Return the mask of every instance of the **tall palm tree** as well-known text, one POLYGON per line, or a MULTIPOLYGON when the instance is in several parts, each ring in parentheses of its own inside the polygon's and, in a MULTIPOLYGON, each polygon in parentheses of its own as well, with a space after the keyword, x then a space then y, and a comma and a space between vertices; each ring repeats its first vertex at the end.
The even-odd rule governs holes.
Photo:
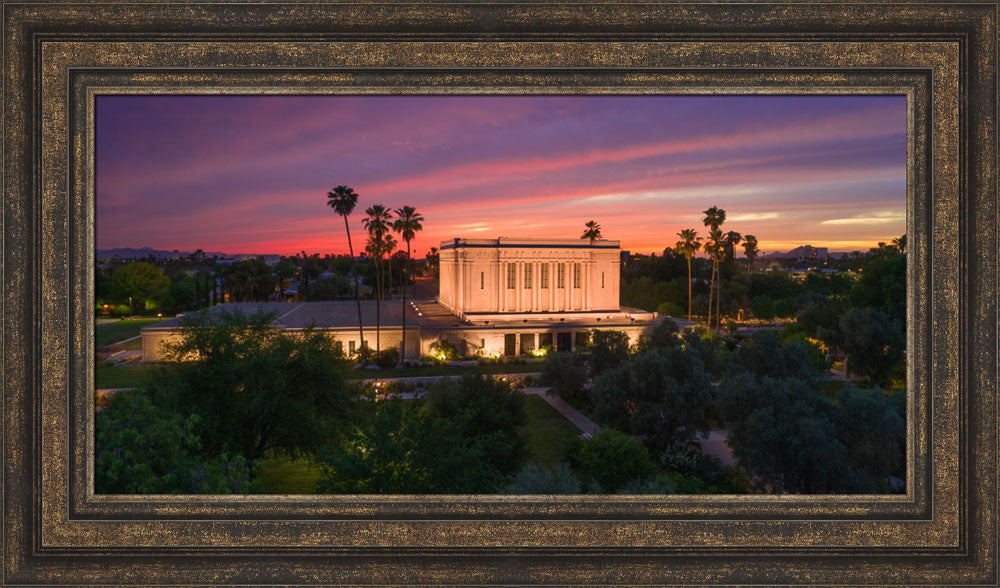
POLYGON ((747 267, 748 273, 752 273, 752 265, 759 252, 757 238, 753 235, 748 235, 744 236, 743 245, 744 250, 747 260, 747 267))
POLYGON ((688 228, 676 234, 682 239, 676 242, 675 250, 684 255, 687 261, 688 271, 688 297, 689 301, 688 310, 688 319, 690 322, 692 315, 692 266, 691 266, 693 254, 702 248, 701 238, 697 236, 696 230, 688 228))
POLYGON ((721 231, 717 230, 710 232, 709 238, 702 248, 709 257, 712 262, 712 269, 710 283, 710 293, 708 303, 707 323, 710 330, 712 326, 712 310, 714 302, 714 297, 715 285, 717 274, 716 272, 717 264, 722 247, 721 240, 721 231))
POLYGON ((592 245, 595 240, 602 238, 601 229, 600 225, 596 221, 592 220, 585 224, 586 229, 584 233, 582 234, 581 239, 589 239, 592 245))
POLYGON ((417 232, 422 230, 422 223, 424 219, 413 206, 404 206, 395 210, 396 218, 393 224, 393 230, 401 235, 402 239, 406 242, 406 252, 408 265, 407 274, 407 279, 403 281, 403 292, 402 305, 403 309, 402 320, 402 338, 400 360, 401 365, 405 357, 406 349, 406 299, 407 281, 412 278, 411 242, 417 232))
POLYGON ((376 274, 376 358, 380 353, 380 312, 383 295, 381 273, 381 262, 386 246, 385 239, 390 227, 391 213, 382 205, 376 204, 369 207, 365 212, 366 216, 362 222, 369 235, 369 243, 370 253, 374 259, 376 274))
POLYGON ((722 245, 722 239, 721 232, 719 228, 725 221, 726 215, 725 211, 714 205, 703 212, 704 215, 703 224, 710 229, 710 243, 705 245, 705 251, 709 254, 712 259, 712 279, 710 283, 710 288, 708 322, 709 330, 711 327, 711 309, 713 301, 713 293, 716 293, 715 283, 718 266, 718 258, 722 245), (711 244, 711 250, 708 248, 711 244))
POLYGON ((354 296, 357 307, 358 320, 360 339, 360 352, 362 364, 367 363, 367 355, 365 350, 363 324, 359 293, 359 281, 349 228, 348 217, 353 211, 357 204, 358 196, 352 188, 341 185, 336 187, 327 194, 328 198, 327 204, 339 215, 344 218, 351 259, 351 270, 353 274, 354 288, 354 296))
POLYGON ((735 231, 730 231, 724 234, 723 243, 723 258, 719 262, 719 283, 716 296, 716 316, 717 332, 721 331, 721 293, 722 281, 721 274, 722 268, 721 264, 724 259, 735 259, 735 246, 739 244, 742 239, 742 235, 735 231))

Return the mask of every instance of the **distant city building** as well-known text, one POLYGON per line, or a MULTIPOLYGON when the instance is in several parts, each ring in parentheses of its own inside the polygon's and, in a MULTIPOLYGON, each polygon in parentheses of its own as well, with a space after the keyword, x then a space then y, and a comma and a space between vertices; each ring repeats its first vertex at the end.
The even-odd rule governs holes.
MULTIPOLYGON (((457 347, 462 355, 497 357, 532 353, 543 347, 569 351, 589 340, 589 333, 595 329, 625 331, 633 344, 663 318, 652 312, 619 306, 621 254, 619 241, 562 239, 501 239, 453 239, 440 243, 440 286, 437 298, 410 301, 406 308, 407 360, 431 354, 433 344, 442 339, 457 347)), ((360 346, 356 302, 347 300, 326 302, 247 303, 213 306, 208 312, 218 312, 224 308, 240 308, 245 314, 258 308, 276 313, 275 325, 293 332, 310 326, 328 333, 345 352, 352 355, 360 346)), ((379 343, 382 349, 401 346, 404 309, 398 301, 382 301, 379 343)), ((160 361, 159 343, 178 337, 179 317, 142 328, 143 360, 160 361)), ((378 301, 363 301, 361 310, 367 347, 375 350, 375 320, 378 301)), ((678 318, 672 318, 682 329, 691 330, 694 323, 678 318)))
POLYGON ((215 263, 219 265, 230 265, 236 262, 253 260, 254 259, 260 259, 270 266, 275 266, 280 262, 281 256, 277 254, 232 254, 227 258, 217 259, 215 263))

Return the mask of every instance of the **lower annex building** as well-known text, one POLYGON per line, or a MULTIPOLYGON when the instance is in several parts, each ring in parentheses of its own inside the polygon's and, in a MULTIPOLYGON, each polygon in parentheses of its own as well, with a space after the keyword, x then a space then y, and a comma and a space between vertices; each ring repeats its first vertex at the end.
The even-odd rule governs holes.
MULTIPOLYGON (((656 313, 623 307, 619 304, 621 253, 619 241, 600 240, 499 238, 495 239, 454 239, 442 242, 439 249, 439 290, 437 298, 406 301, 406 359, 413 360, 433 353, 431 346, 442 338, 458 348, 461 355, 492 357, 529 354, 548 345, 561 352, 585 343, 594 329, 618 330, 627 333, 633 344, 662 319, 656 313)), ((273 324, 288 331, 300 331, 310 326, 327 333, 345 353, 354 353, 360 346, 357 307, 353 299, 339 301, 287 303, 230 303, 212 307, 205 312, 214 313, 228 308, 250 314, 258 310, 274 313, 273 324)), ((382 301, 380 333, 376 344, 376 301, 362 301, 362 319, 365 341, 370 349, 401 347, 404 310, 399 300, 382 301)), ((143 361, 161 361, 160 343, 178 337, 182 316, 142 328, 143 361)), ((692 329, 692 322, 671 317, 683 329, 692 329)))

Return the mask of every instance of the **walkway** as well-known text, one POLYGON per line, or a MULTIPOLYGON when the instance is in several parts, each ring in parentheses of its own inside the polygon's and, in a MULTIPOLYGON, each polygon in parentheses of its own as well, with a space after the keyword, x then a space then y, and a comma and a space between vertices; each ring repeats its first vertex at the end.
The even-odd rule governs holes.
POLYGON ((539 396, 575 426, 580 429, 583 433, 584 438, 595 436, 598 430, 598 425, 569 404, 557 396, 548 394, 548 388, 533 387, 523 389, 524 394, 533 394, 539 396))

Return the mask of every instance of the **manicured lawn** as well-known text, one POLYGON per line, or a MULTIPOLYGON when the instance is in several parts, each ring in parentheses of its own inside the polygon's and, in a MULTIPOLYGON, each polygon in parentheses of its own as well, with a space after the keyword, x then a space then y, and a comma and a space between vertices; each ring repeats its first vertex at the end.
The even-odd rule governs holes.
POLYGON ((316 494, 316 485, 321 473, 321 467, 308 458, 291 458, 284 455, 277 455, 263 461, 257 473, 257 479, 261 484, 261 493, 272 494, 316 494))
POLYGON ((843 389, 847 382, 842 380, 829 380, 829 381, 820 382, 821 390, 832 399, 836 397, 839 392, 843 389))
POLYGON ((117 367, 105 362, 98 362, 95 366, 96 380, 95 388, 99 389, 116 388, 128 388, 133 387, 161 367, 156 365, 134 365, 117 367))
POLYGON ((138 335, 142 327, 159 322, 164 319, 156 318, 140 318, 98 323, 95 328, 96 344, 99 347, 104 346, 138 335))
POLYGON ((132 339, 124 344, 124 350, 142 350, 142 341, 141 337, 136 339, 132 339))
POLYGON ((582 432, 571 423, 541 398, 533 394, 529 394, 524 396, 528 420, 524 428, 527 438, 530 455, 529 460, 537 464, 545 466, 551 466, 563 460, 562 451, 564 444, 569 439, 577 436, 582 432))
POLYGON ((482 375, 521 373, 537 373, 541 371, 542 364, 538 363, 530 364, 491 364, 467 367, 458 367, 438 366, 394 369, 390 368, 375 370, 367 370, 361 369, 355 370, 356 378, 361 379, 380 379, 418 377, 482 375))

